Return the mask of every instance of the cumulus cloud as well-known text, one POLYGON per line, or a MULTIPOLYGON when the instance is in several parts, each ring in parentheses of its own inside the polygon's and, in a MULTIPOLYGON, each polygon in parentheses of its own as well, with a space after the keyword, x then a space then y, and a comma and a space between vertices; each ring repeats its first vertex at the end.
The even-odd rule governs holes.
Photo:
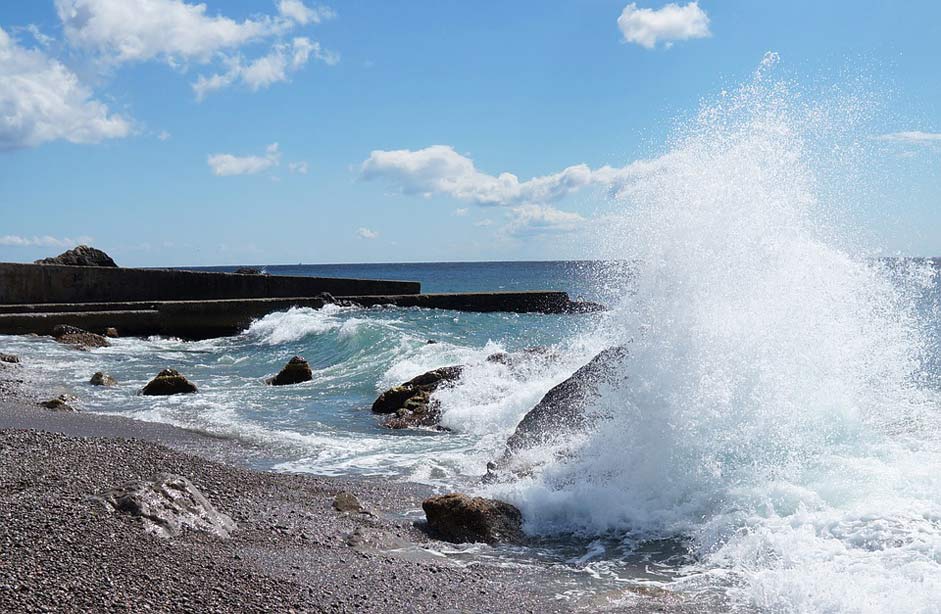
POLYGON ((218 176, 229 176, 255 174, 261 172, 278 165, 280 161, 280 153, 278 143, 273 143, 267 147, 264 156, 237 156, 230 154, 213 154, 208 156, 208 163, 213 173, 218 176))
POLYGON ((331 8, 323 6, 312 7, 308 7, 300 0, 280 0, 278 4, 278 9, 280 14, 296 22, 301 25, 306 25, 310 23, 318 24, 325 20, 335 17, 335 13, 331 8))
POLYGON ((288 164, 289 172, 293 173, 302 174, 306 175, 309 171, 309 167, 308 162, 304 161, 299 161, 297 162, 292 162, 288 164))
POLYGON ((241 82, 254 92, 269 87, 275 83, 288 81, 290 73, 298 71, 313 57, 329 65, 338 63, 338 57, 335 53, 322 49, 319 43, 304 37, 295 37, 291 43, 281 43, 274 45, 268 54, 246 63, 239 56, 226 60, 227 71, 209 76, 200 75, 192 86, 198 100, 203 100, 208 93, 227 87, 236 82, 241 82))
POLYGON ((157 136, 158 140, 162 141, 166 141, 170 139, 172 135, 167 131, 166 130, 162 130, 157 136))
POLYGON ((941 133, 935 133, 920 131, 903 131, 881 135, 875 138, 880 141, 922 145, 920 144, 941 143, 941 133))
POLYGON ((126 137, 131 131, 131 124, 119 115, 113 114, 104 103, 94 99, 91 90, 80 82, 77 76, 65 66, 40 50, 21 47, 0 27, 0 151, 33 146, 60 139, 75 143, 96 143, 106 139, 126 137))
POLYGON ((370 240, 378 238, 379 233, 368 228, 361 227, 357 230, 357 234, 360 238, 370 240))
POLYGON ((695 0, 683 6, 671 2, 659 9, 639 8, 634 2, 625 6, 617 22, 625 41, 650 49, 654 48, 661 41, 669 48, 674 41, 708 37, 710 33, 708 16, 695 0))
POLYGON ((537 235, 570 233, 576 230, 586 219, 577 213, 563 211, 552 207, 532 204, 528 204, 512 208, 509 222, 504 229, 510 235, 520 237, 537 235))
POLYGON ((68 237, 58 238, 49 235, 37 236, 4 235, 0 237, 0 246, 13 247, 57 247, 70 248, 82 244, 89 244, 94 242, 93 238, 86 236, 81 236, 73 239, 68 237))

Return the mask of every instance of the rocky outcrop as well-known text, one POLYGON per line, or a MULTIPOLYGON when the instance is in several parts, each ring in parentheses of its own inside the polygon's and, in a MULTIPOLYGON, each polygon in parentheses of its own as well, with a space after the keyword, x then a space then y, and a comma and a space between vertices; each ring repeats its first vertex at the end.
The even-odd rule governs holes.
POLYGON ((91 385, 109 387, 117 385, 117 380, 110 376, 100 371, 93 374, 89 382, 91 385))
POLYGON ((18 356, 12 354, 0 353, 0 362, 7 363, 11 363, 11 364, 20 362, 18 356))
POLYGON ((67 251, 55 257, 46 258, 35 261, 35 264, 57 265, 82 266, 117 267, 113 259, 104 252, 95 248, 84 245, 80 245, 75 248, 67 251))
POLYGON ((512 467, 512 460, 522 451, 549 443, 589 428, 598 417, 585 412, 588 406, 599 395, 601 386, 606 382, 614 383, 627 352, 625 347, 613 347, 601 352, 567 379, 547 392, 537 405, 524 416, 507 442, 505 451, 501 457, 488 465, 487 481, 497 480, 507 473, 520 473, 532 468, 512 467))
POLYGON ((197 392, 197 387, 174 369, 164 369, 140 391, 140 394, 154 396, 166 396, 171 395, 197 392))
POLYGON ((432 393, 443 385, 452 385, 463 373, 463 366, 447 366, 427 372, 382 393, 371 406, 374 413, 387 415, 383 425, 393 429, 424 427, 439 427, 440 409, 437 401, 431 398, 432 393))
POLYGON ((185 477, 171 474, 161 474, 153 481, 134 480, 124 483, 101 494, 99 498, 113 510, 141 518, 146 531, 162 537, 170 537, 178 535, 185 529, 197 530, 226 538, 238 527, 230 517, 216 509, 201 492, 185 477))
POLYGON ((303 358, 299 356, 294 356, 290 360, 277 375, 266 380, 267 384, 276 386, 296 384, 312 380, 312 371, 307 361, 303 358))
POLYGON ((38 403, 38 405, 50 410, 64 412, 75 412, 77 411, 73 405, 77 398, 71 395, 63 394, 58 397, 38 403))
POLYGON ((455 493, 429 498, 421 504, 426 515, 428 532, 435 538, 454 543, 521 543, 525 538, 522 529, 522 515, 517 507, 501 501, 455 493))
POLYGON ((107 327, 104 332, 104 336, 110 338, 117 338, 120 336, 118 330, 113 327, 107 327))
POLYGON ((52 335, 57 342, 75 346, 81 349, 104 347, 109 347, 110 343, 105 337, 73 326, 61 324, 54 327, 52 331, 52 335))

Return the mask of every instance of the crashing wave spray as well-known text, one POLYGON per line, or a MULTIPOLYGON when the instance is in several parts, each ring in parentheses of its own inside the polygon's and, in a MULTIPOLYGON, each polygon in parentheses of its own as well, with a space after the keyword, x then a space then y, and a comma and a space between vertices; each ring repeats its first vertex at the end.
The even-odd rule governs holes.
POLYGON ((852 100, 817 105, 803 101, 790 83, 772 77, 776 56, 768 54, 752 81, 703 108, 675 140, 669 153, 626 177, 617 192, 624 208, 610 243, 630 247, 618 257, 632 263, 629 284, 604 326, 613 344, 629 343, 625 385, 606 391, 596 409, 606 420, 567 458, 502 493, 523 506, 531 530, 622 534, 633 540, 681 536, 698 559, 685 585, 723 587, 739 605, 779 611, 937 611, 941 590, 941 451, 937 394, 920 386, 927 335, 914 298, 932 278, 918 266, 892 270, 845 247, 852 242, 831 223, 833 207, 823 199, 821 150, 834 154, 836 141, 821 149, 818 144, 845 129, 860 113, 852 100))

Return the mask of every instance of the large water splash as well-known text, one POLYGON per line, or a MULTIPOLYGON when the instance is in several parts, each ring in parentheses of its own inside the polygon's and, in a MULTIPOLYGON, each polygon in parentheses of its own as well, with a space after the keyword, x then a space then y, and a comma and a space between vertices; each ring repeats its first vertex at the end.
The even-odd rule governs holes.
POLYGON ((727 590, 738 604, 783 611, 941 611, 941 433, 937 394, 921 386, 928 333, 915 299, 933 273, 921 266, 890 267, 853 248, 853 235, 834 223, 840 210, 832 201, 832 169, 845 167, 863 107, 855 97, 817 102, 803 100, 795 86, 772 75, 777 56, 768 54, 751 82, 707 105, 679 131, 668 153, 631 174, 616 191, 623 210, 609 221, 611 245, 623 246, 618 257, 631 263, 623 298, 603 325, 612 343, 629 343, 625 385, 606 391, 596 410, 606 418, 567 460, 553 462, 542 474, 502 492, 524 507, 531 530, 622 534, 628 539, 679 537, 687 541, 698 561, 685 584, 727 590))

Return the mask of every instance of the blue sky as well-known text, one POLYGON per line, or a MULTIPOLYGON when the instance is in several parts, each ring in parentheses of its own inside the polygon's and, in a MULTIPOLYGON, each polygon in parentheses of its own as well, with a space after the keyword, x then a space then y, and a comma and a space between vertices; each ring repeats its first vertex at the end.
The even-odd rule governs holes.
POLYGON ((881 108, 865 136, 877 143, 870 200, 851 210, 852 222, 870 231, 870 248, 883 252, 941 256, 941 70, 941 2, 761 2, 729 0, 684 3, 589 0, 490 3, 445 1, 314 3, 310 0, 207 0, 205 8, 182 0, 5 0, 0 12, 0 261, 25 261, 56 253, 79 241, 90 241, 126 265, 542 259, 591 257, 590 221, 610 206, 596 170, 658 155, 676 120, 694 112, 700 101, 749 77, 767 50, 778 52, 787 71, 798 79, 863 82, 881 108))

